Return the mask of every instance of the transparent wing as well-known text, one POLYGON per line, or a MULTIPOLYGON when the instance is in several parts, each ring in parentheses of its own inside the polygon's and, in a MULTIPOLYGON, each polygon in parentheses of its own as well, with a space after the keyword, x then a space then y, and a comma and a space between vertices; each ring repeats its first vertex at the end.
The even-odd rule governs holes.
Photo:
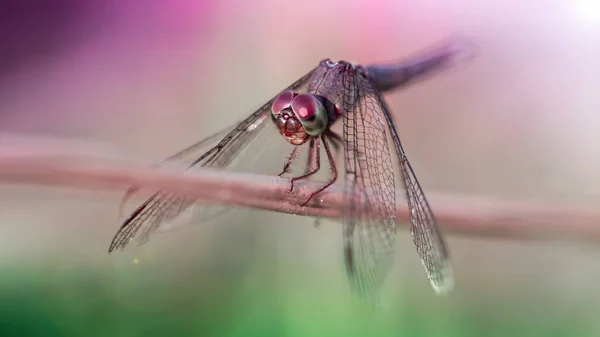
POLYGON ((346 269, 353 288, 362 296, 377 300, 377 296, 374 292, 381 285, 391 266, 393 259, 395 232, 395 192, 394 169, 388 144, 387 125, 377 98, 369 82, 352 69, 348 69, 345 81, 343 137, 347 146, 345 150, 346 189, 345 196, 347 208, 344 213, 344 250, 346 269))
MULTIPOLYGON (((273 156, 284 149, 287 153, 291 145, 284 140, 277 138, 277 131, 270 119, 270 108, 274 97, 227 133, 222 132, 209 137, 210 141, 219 135, 224 134, 223 138, 215 145, 192 160, 188 158, 211 142, 203 140, 170 157, 165 161, 180 161, 189 163, 189 168, 200 167, 210 167, 234 170, 242 165, 245 171, 254 166, 261 170, 265 170, 265 162, 274 163, 280 170, 283 166, 284 156, 273 156), (265 161, 263 157, 270 154, 274 160, 265 161), (271 142, 256 140, 261 138, 277 140, 271 142), (275 152, 270 149, 279 148, 275 152)), ((193 205, 195 201, 177 195, 159 191, 152 196, 132 213, 123 223, 110 244, 109 253, 116 249, 124 249, 134 238, 139 233, 138 244, 144 244, 160 225, 173 220, 193 205)), ((313 70, 291 85, 284 90, 290 89, 300 93, 305 92, 307 83, 315 69, 313 70)), ((135 188, 128 191, 128 195, 133 192, 135 188)), ((271 164, 270 170, 275 169, 271 164)), ((280 173, 274 171, 270 173, 280 173)))
MULTIPOLYGON (((191 145, 177 153, 165 159, 159 163, 152 166, 154 167, 158 167, 166 163, 176 161, 184 164, 190 165, 192 161, 197 158, 197 152, 214 142, 223 138, 234 128, 242 122, 237 122, 235 126, 231 126, 197 142, 191 145), (196 153, 196 157, 191 157, 194 159, 185 158, 193 155, 196 153)), ((119 218, 123 213, 123 207, 128 199, 140 189, 138 186, 131 186, 126 192, 122 199, 119 212, 119 218)))
POLYGON ((346 201, 344 237, 344 248, 346 269, 355 290, 365 297, 377 300, 375 291, 381 286, 393 262, 395 231, 395 188, 394 169, 387 140, 392 139, 397 153, 405 187, 411 218, 411 234, 428 276, 436 292, 441 293, 452 288, 453 282, 449 254, 434 216, 402 147, 388 109, 380 94, 366 76, 361 72, 351 71, 347 75, 344 102, 346 115, 344 119, 343 132, 347 147, 345 153, 346 177, 346 201))
POLYGON ((366 94, 366 100, 374 102, 377 111, 385 120, 396 150, 403 178, 403 183, 406 193, 411 221, 411 234, 430 282, 437 294, 448 293, 453 287, 454 283, 450 255, 435 217, 402 146, 388 108, 379 91, 375 90, 373 85, 365 78, 361 87, 365 88, 366 94))

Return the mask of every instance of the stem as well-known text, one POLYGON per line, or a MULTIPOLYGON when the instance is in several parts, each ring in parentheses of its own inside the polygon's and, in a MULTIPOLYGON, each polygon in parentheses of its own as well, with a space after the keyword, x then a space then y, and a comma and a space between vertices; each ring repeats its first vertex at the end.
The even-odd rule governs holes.
MULTIPOLYGON (((182 195, 202 202, 255 208, 284 213, 342 219, 343 186, 333 185, 322 194, 314 198, 304 207, 297 206, 321 185, 317 182, 302 181, 296 182, 293 192, 288 195, 289 179, 258 175, 226 172, 204 169, 182 172, 182 167, 175 170, 163 167, 153 168, 88 154, 69 153, 63 148, 59 151, 43 150, 29 146, 0 145, 0 183, 19 184, 34 184, 92 190, 124 191, 131 186, 141 186, 151 191, 162 190, 182 195)), ((450 233, 497 238, 524 239, 576 239, 600 243, 600 213, 576 206, 501 200, 485 197, 435 193, 428 193, 429 200, 443 230, 450 233)), ((405 200, 398 200, 396 208, 396 223, 406 226, 410 218, 405 200)), ((404 195, 403 191, 396 191, 397 196, 404 195)))

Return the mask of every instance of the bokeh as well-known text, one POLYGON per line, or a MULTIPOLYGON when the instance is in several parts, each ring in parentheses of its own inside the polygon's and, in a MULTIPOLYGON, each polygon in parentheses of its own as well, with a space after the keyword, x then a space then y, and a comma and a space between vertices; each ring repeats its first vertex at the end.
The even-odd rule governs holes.
MULTIPOLYGON (((397 60, 459 34, 477 40, 479 51, 474 61, 387 96, 403 143, 426 191, 599 205, 600 197, 600 6, 595 0, 509 1, 492 0, 366 1, 355 0, 253 1, 231 0, 168 1, 3 1, 0 8, 0 131, 95 141, 155 162, 244 117, 324 58, 370 63, 397 60)), ((518 242, 450 235, 448 239, 454 262, 457 289, 447 297, 434 296, 407 231, 398 233, 396 264, 384 290, 387 311, 375 313, 352 302, 342 264, 340 223, 323 220, 315 229, 314 219, 252 210, 235 210, 224 218, 151 237, 150 243, 108 256, 107 247, 119 224, 117 211, 122 194, 8 185, 0 186, 0 336, 366 336, 598 336, 600 303, 600 245, 570 241, 518 242)))

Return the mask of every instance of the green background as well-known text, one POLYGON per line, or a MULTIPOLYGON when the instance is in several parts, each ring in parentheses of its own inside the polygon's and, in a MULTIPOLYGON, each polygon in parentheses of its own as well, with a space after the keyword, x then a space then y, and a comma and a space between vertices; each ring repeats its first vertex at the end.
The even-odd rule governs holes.
MULTIPOLYGON (((554 272, 571 266, 567 257, 586 261, 582 255, 594 251, 573 243, 514 243, 450 236, 456 276, 456 289, 447 296, 436 297, 430 287, 407 233, 399 232, 397 262, 382 292, 385 308, 375 311, 351 296, 342 266, 338 223, 321 220, 320 228, 314 228, 306 218, 241 210, 222 217, 234 224, 226 225, 219 222, 185 228, 171 233, 155 235, 148 244, 109 255, 105 254, 107 243, 63 243, 62 247, 45 245, 50 252, 38 260, 1 264, 0 336, 161 336, 168 335, 199 336, 526 336, 597 336, 600 331, 600 321, 596 318, 600 303, 593 279, 584 278, 598 271, 581 272, 575 269, 571 277, 554 272), (474 254, 483 245, 494 252, 474 254), (197 240, 211 235, 210 242, 197 240), (298 221, 304 225, 284 227, 298 221), (66 249, 70 254, 57 254, 66 249)), ((87 241, 82 230, 72 230, 70 234, 87 241)))

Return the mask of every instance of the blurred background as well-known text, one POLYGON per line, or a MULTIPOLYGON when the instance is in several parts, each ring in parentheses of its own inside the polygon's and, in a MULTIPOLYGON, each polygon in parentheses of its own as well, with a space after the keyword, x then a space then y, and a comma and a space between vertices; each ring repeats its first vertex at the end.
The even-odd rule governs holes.
MULTIPOLYGON (((96 141, 158 161, 250 113, 325 57, 360 63, 394 61, 433 45, 454 34, 474 38, 481 48, 474 62, 387 96, 402 140, 425 190, 595 205, 600 204, 600 132, 600 4, 595 0, 509 1, 410 1, 308 0, 291 2, 262 0, 147 1, 143 2, 60 0, 1 1, 0 7, 0 132, 16 132, 96 141)), ((102 193, 23 186, 0 186, 0 335, 9 336, 317 336, 600 336, 600 287, 600 246, 575 242, 515 242, 459 236, 448 236, 456 277, 456 290, 447 297, 434 296, 407 231, 398 233, 396 263, 383 292, 389 309, 383 313, 372 312, 351 301, 341 256, 341 224, 322 220, 320 228, 313 228, 314 219, 250 210, 235 211, 223 219, 151 237, 150 243, 108 256, 107 247, 120 223, 117 212, 122 193, 102 193)))

